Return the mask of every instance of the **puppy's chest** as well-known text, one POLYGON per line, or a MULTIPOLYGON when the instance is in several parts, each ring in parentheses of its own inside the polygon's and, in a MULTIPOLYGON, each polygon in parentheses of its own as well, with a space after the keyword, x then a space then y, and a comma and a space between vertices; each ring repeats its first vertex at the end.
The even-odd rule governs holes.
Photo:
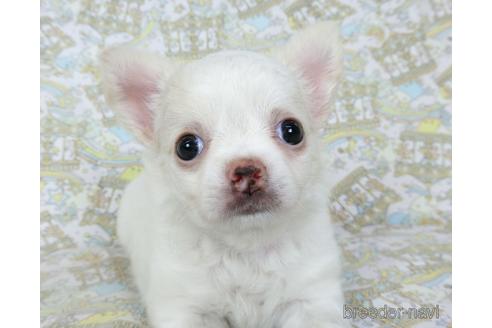
POLYGON ((284 298, 287 280, 283 269, 281 263, 265 263, 264 259, 255 260, 232 259, 225 257, 210 269, 210 275, 216 294, 219 308, 223 315, 233 327, 235 322, 248 323, 245 327, 272 327, 273 314, 284 298))

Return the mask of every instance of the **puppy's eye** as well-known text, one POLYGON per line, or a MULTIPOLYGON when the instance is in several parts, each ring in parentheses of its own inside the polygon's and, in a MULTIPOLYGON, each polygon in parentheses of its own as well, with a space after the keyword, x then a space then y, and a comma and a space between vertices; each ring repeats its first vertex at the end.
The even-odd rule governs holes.
POLYGON ((203 142, 201 138, 195 135, 189 134, 183 136, 177 141, 176 148, 176 153, 179 158, 185 161, 189 161, 193 159, 200 154, 203 149, 203 142))
POLYGON ((293 119, 286 119, 278 124, 276 131, 277 131, 277 134, 282 140, 291 145, 295 145, 300 143, 303 139, 303 129, 301 123, 293 119))

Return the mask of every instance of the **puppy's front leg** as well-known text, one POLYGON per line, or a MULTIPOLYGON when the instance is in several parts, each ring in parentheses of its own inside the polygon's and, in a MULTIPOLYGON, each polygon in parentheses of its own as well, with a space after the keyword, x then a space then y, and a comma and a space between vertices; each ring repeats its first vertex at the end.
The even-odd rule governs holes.
POLYGON ((157 305, 148 306, 148 315, 152 327, 157 328, 230 328, 226 320, 217 313, 208 313, 202 312, 191 306, 171 306, 157 305))
POLYGON ((230 328, 226 321, 218 316, 211 314, 204 314, 182 313, 177 313, 172 316, 168 315, 164 318, 162 318, 158 315, 151 315, 149 310, 149 316, 152 327, 159 328, 230 328))
POLYGON ((300 328, 304 327, 317 328, 324 328, 341 327, 345 328, 350 327, 350 323, 346 320, 343 319, 341 306, 342 302, 330 302, 326 300, 295 300, 284 305, 284 309, 276 326, 280 328, 300 328))

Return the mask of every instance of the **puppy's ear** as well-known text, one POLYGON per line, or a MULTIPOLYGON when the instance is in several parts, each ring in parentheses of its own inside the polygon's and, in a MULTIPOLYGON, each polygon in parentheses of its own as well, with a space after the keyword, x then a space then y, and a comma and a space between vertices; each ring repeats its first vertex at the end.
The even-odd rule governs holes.
POLYGON ((154 139, 154 115, 152 105, 162 90, 167 80, 176 67, 169 59, 145 53, 129 46, 122 46, 104 51, 101 56, 103 88, 107 102, 138 138, 143 144, 149 144, 154 139))
POLYGON ((339 39, 339 30, 337 24, 330 22, 324 22, 310 26, 294 35, 284 46, 273 51, 273 55, 292 69, 298 74, 306 87, 309 95, 312 115, 315 120, 319 122, 324 122, 328 114, 328 111, 333 99, 335 90, 341 76, 342 70, 342 45, 339 39))

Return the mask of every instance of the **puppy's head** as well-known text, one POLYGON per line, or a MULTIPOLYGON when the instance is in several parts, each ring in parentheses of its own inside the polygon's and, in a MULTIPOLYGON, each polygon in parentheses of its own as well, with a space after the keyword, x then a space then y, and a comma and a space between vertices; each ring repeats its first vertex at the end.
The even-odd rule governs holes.
POLYGON ((173 192, 184 210, 198 215, 190 215, 199 225, 228 222, 250 222, 254 224, 290 211, 301 203, 307 187, 315 182, 318 175, 318 132, 326 117, 341 70, 340 46, 336 29, 332 24, 324 23, 309 28, 297 34, 285 45, 268 56, 246 51, 230 51, 220 52, 190 63, 177 63, 165 58, 156 57, 127 48, 110 49, 103 55, 105 92, 109 103, 116 110, 153 154, 153 164, 164 179, 158 182, 173 192))

